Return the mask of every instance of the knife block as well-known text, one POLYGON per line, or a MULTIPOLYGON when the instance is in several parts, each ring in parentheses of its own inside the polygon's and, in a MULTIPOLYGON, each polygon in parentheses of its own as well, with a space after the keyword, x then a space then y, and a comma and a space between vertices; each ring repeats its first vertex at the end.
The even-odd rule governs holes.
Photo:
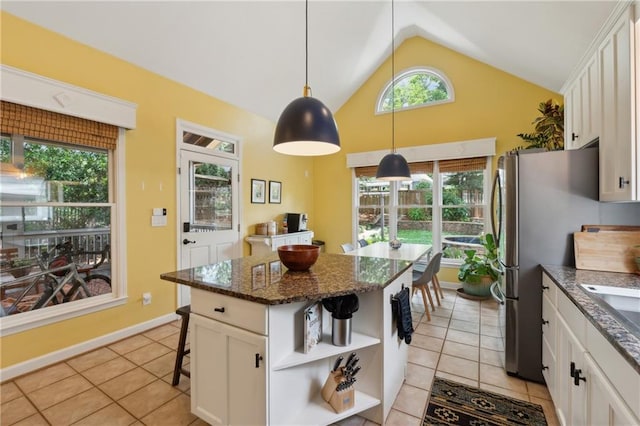
POLYGON ((349 388, 341 391, 334 391, 329 401, 328 401, 336 413, 339 413, 346 410, 351 408, 354 406, 355 392, 353 386, 349 388))
POLYGON ((341 369, 334 372, 332 371, 327 378, 321 392, 322 398, 329 403, 337 414, 354 406, 355 394, 353 386, 347 389, 340 391, 335 391, 338 385, 345 380, 341 369))

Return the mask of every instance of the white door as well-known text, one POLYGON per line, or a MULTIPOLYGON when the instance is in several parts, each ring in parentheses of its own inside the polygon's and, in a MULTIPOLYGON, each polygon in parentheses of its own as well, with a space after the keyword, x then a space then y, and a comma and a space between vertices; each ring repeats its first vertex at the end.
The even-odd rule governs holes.
MULTIPOLYGON (((180 269, 190 268, 234 258, 240 256, 239 229, 239 205, 238 160, 182 149, 180 153, 180 233, 179 237, 180 253, 180 269)), ((180 286, 180 306, 190 303, 190 294, 188 286, 180 286)))

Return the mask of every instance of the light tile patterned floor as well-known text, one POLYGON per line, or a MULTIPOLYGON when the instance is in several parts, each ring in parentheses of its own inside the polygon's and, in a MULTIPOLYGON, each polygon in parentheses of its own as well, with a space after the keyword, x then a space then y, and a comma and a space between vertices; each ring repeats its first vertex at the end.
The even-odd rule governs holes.
MULTIPOLYGON (((171 387, 171 380, 179 332, 179 322, 173 322, 2 384, 0 389, 1 405, 0 424, 4 426, 19 425, 173 425, 206 425, 190 413, 189 379, 182 375, 179 387, 171 387)), ((542 405, 550 425, 558 424, 546 386, 506 376, 503 369, 501 354, 502 346, 497 325, 497 306, 491 301, 476 302, 461 298, 453 291, 445 291, 445 299, 432 315, 432 320, 427 322, 419 293, 413 299, 414 327, 416 331, 409 349, 409 360, 407 378, 386 421, 388 425, 416 426, 421 424, 434 376, 439 376, 542 405)), ((371 422, 355 416, 339 423, 343 426, 373 426, 371 422)), ((188 368, 188 357, 184 363, 188 368)))

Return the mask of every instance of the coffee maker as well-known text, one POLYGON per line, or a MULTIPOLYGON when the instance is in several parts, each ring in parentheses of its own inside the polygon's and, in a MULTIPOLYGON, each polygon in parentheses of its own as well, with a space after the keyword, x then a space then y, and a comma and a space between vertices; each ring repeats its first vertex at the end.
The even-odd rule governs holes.
POLYGON ((297 232, 302 231, 307 231, 307 213, 286 213, 287 231, 289 233, 297 232))

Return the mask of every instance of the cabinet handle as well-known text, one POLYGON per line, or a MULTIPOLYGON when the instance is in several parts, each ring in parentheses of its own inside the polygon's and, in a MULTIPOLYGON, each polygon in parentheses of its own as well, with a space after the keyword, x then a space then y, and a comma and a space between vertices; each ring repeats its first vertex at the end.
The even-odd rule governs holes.
POLYGON ((574 384, 575 386, 579 386, 580 382, 580 380, 584 381, 586 384, 586 378, 584 377, 580 377, 581 371, 581 369, 575 369, 574 374, 574 384))
POLYGON ((259 364, 262 359, 263 361, 263 357, 258 353, 256 353, 255 356, 255 368, 259 368, 259 364))
POLYGON ((542 325, 550 324, 549 323, 549 321, 547 320, 542 319, 542 325))
POLYGON ((570 377, 574 377, 575 375, 576 368, 575 367, 575 362, 571 362, 570 365, 570 377))
POLYGON ((574 141, 580 137, 576 134, 572 132, 572 141, 574 141))
POLYGON ((629 180, 625 180, 623 176, 619 177, 619 189, 623 189, 626 184, 627 186, 630 182, 629 180))
POLYGON ((223 313, 225 312, 225 308, 223 307, 219 307, 221 308, 214 308, 215 313, 216 312, 223 313))
POLYGON ((546 286, 542 285, 542 290, 544 291, 549 289, 549 286, 546 286))
POLYGON ((550 368, 548 366, 542 365, 542 370, 545 371, 543 370, 547 370, 550 368))

